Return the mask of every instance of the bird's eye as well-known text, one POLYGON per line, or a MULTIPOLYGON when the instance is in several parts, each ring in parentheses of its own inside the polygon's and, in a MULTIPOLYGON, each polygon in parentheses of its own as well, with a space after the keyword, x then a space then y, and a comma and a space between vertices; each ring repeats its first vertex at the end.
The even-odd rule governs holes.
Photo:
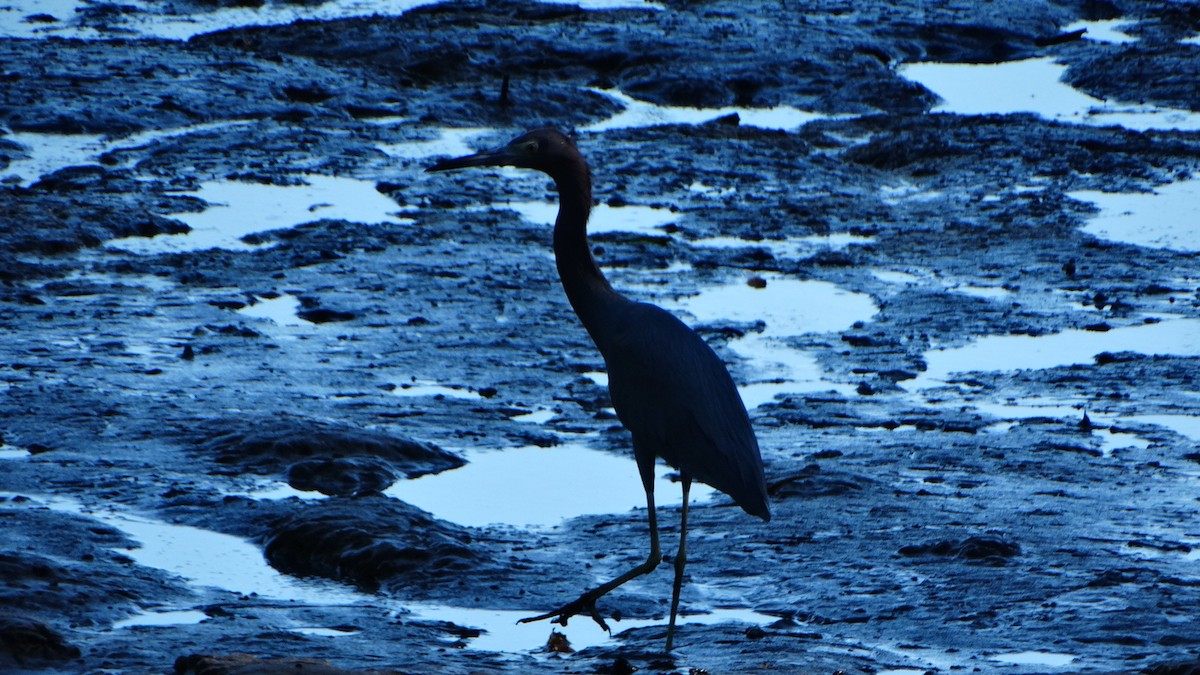
POLYGON ((537 152, 538 148, 538 144, 536 140, 531 140, 526 143, 524 147, 524 151, 528 154, 533 154, 537 152))

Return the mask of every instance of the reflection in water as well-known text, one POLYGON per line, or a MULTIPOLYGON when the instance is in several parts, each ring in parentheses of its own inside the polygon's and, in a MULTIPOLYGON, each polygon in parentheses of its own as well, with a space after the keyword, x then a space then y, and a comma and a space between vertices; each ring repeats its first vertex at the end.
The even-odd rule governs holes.
MULTIPOLYGON (((532 446, 495 451, 468 450, 462 453, 468 463, 463 467, 393 484, 385 493, 433 513, 439 518, 466 526, 504 525, 518 527, 551 527, 573 517, 591 514, 620 513, 645 506, 646 502, 636 464, 631 458, 568 443, 548 448, 532 446), (585 484, 573 479, 579 476, 588 476, 585 484)), ((681 501, 681 489, 666 478, 671 469, 660 464, 656 468, 655 497, 660 506, 678 505, 681 501)), ((715 491, 697 483, 692 490, 692 503, 706 501, 715 491)))
POLYGON ((1013 335, 985 336, 961 347, 930 350, 924 354, 928 368, 916 378, 905 383, 905 388, 912 391, 941 385, 954 374, 981 371, 1008 371, 1051 368, 1064 365, 1090 363, 1099 353, 1129 351, 1147 354, 1200 356, 1200 319, 1168 319, 1160 322, 1113 329, 1105 332, 1071 329, 1044 336, 1013 335))
POLYGON ((750 331, 729 343, 730 348, 740 356, 749 360, 748 369, 756 379, 740 388, 744 403, 750 409, 774 399, 777 394, 835 390, 849 395, 855 390, 851 385, 825 380, 824 370, 812 355, 788 344, 787 340, 805 334, 834 332, 848 329, 856 322, 870 319, 879 309, 870 296, 846 290, 830 282, 792 279, 774 274, 764 274, 765 287, 757 288, 740 281, 705 289, 696 295, 679 299, 670 306, 689 314, 700 324, 725 320, 749 324, 761 321, 766 325, 760 333, 750 331))
POLYGON ((789 106, 778 106, 770 108, 754 108, 729 106, 721 108, 695 108, 659 105, 635 99, 615 89, 593 89, 589 90, 603 95, 623 105, 624 109, 612 117, 585 127, 586 131, 598 132, 619 129, 675 124, 699 124, 737 113, 741 125, 772 129, 793 130, 813 120, 828 119, 834 116, 805 111, 789 106))
POLYGON ((1091 202, 1100 208, 1100 213, 1089 217, 1082 230, 1101 238, 1151 248, 1160 248, 1191 252, 1200 251, 1200 239, 1197 235, 1197 225, 1200 221, 1200 179, 1195 178, 1161 186, 1148 193, 1109 193, 1097 191, 1078 191, 1067 193, 1072 198, 1091 202))
POLYGON ((310 174, 302 176, 305 184, 289 186, 223 180, 205 183, 192 195, 211 204, 199 213, 175 213, 167 216, 188 224, 193 230, 185 234, 122 238, 108 242, 106 246, 141 254, 194 251, 216 248, 238 251, 256 250, 263 247, 241 241, 247 235, 291 227, 324 219, 342 220, 359 223, 412 222, 395 214, 401 207, 377 190, 373 182, 347 178, 310 174))
POLYGON ((967 115, 1033 113, 1052 120, 1100 126, 1118 125, 1137 130, 1160 129, 1200 130, 1200 114, 1189 111, 1147 105, 1113 104, 1078 91, 1060 80, 1067 67, 1057 63, 1049 56, 1025 60, 991 64, 969 64, 917 63, 905 64, 898 70, 902 76, 921 84, 939 96, 943 100, 933 111, 967 115))

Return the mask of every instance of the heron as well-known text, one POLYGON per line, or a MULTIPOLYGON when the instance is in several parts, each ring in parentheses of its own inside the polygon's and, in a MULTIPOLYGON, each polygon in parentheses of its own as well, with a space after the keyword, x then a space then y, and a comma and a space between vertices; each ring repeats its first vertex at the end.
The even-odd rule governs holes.
POLYGON ((542 171, 555 182, 560 206, 552 234, 557 271, 569 302, 605 361, 611 402, 621 422, 631 434, 633 452, 646 495, 650 550, 645 562, 550 612, 522 619, 521 623, 548 619, 565 626, 568 619, 585 612, 605 630, 609 628, 597 609, 595 601, 627 582, 652 572, 662 561, 654 495, 654 464, 659 457, 679 472, 682 495, 678 551, 673 560, 674 578, 665 651, 672 650, 685 565, 689 493, 693 479, 723 492, 749 514, 770 521, 770 508, 759 446, 745 407, 726 366, 706 342, 678 318, 656 305, 630 300, 613 289, 593 257, 587 238, 587 225, 592 205, 592 179, 588 164, 570 137, 549 127, 527 132, 501 148, 437 162, 426 171, 437 172, 476 167, 509 166, 542 171))

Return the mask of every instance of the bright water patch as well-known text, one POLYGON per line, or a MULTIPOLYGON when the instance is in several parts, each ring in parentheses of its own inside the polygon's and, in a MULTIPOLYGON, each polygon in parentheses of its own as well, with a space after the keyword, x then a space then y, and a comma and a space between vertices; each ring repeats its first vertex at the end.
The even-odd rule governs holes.
MULTIPOLYGON (((56 37, 90 39, 132 37, 186 40, 196 35, 240 27, 284 25, 303 20, 328 21, 357 17, 382 16, 399 16, 415 8, 434 3, 438 0, 327 0, 321 3, 270 3, 254 7, 221 7, 213 10, 167 14, 158 13, 164 3, 147 0, 123 0, 122 6, 132 7, 135 11, 118 14, 108 13, 104 22, 108 29, 101 31, 80 25, 76 18, 76 11, 94 4, 80 0, 5 0, 0 7, 0 37, 56 37), (59 20, 51 23, 27 22, 24 18, 35 14, 48 14, 59 20)), ((585 9, 635 8, 661 10, 661 4, 640 0, 576 0, 575 4, 585 9)))
POLYGON ((778 106, 770 108, 725 107, 719 108, 698 108, 663 106, 635 99, 615 89, 590 88, 589 91, 603 95, 623 105, 625 109, 612 117, 588 126, 584 130, 594 132, 625 128, 636 128, 675 124, 699 124, 736 113, 742 125, 771 129, 791 130, 814 120, 832 118, 828 115, 805 111, 789 106, 778 106))
POLYGON ((317 604, 342 604, 361 603, 366 596, 334 583, 284 576, 269 566, 258 547, 241 538, 189 526, 172 524, 146 516, 121 511, 106 507, 90 508, 67 498, 51 497, 34 500, 52 510, 92 518, 123 532, 140 544, 134 548, 116 550, 127 555, 140 565, 164 570, 184 579, 195 586, 214 588, 244 595, 256 594, 263 597, 317 604))
MULTIPOLYGON (((598 234, 612 232, 627 232, 662 236, 666 234, 658 228, 678 220, 678 215, 668 209, 634 205, 616 207, 605 204, 598 204, 592 209, 588 224, 588 234, 598 234)), ((553 225, 557 217, 558 207, 556 203, 541 201, 530 201, 497 205, 515 211, 528 221, 540 224, 553 225)))
POLYGON ((475 391, 467 388, 444 385, 436 382, 421 380, 413 380, 398 385, 390 391, 393 395, 418 397, 427 396, 434 397, 439 396, 451 398, 470 400, 482 399, 482 395, 475 391))
POLYGON ((387 156, 403 159, 425 159, 442 156, 457 157, 471 154, 476 151, 467 143, 472 140, 491 131, 483 128, 443 128, 438 131, 438 137, 432 140, 382 144, 378 146, 387 156))
POLYGON ((1137 22, 1127 19, 1115 19, 1092 21, 1077 21, 1062 29, 1065 34, 1083 29, 1087 30, 1082 39, 1111 44, 1124 44, 1137 42, 1138 38, 1128 34, 1120 29, 1134 26, 1137 22))
POLYGON ((927 202, 939 199, 945 194, 937 190, 928 190, 904 181, 897 185, 886 185, 881 187, 879 191, 881 200, 886 204, 894 206, 906 202, 927 202))
MULTIPOLYGON (((400 603, 385 597, 366 594, 333 582, 290 577, 277 572, 266 563, 259 548, 246 540, 192 527, 171 524, 148 517, 126 513, 109 508, 88 508, 70 499, 51 497, 18 504, 11 501, 13 494, 0 494, 8 499, 0 508, 31 508, 41 505, 56 511, 94 518, 138 541, 140 547, 120 550, 141 565, 164 570, 200 587, 209 587, 244 595, 316 605, 350 605, 366 608, 375 606, 398 612, 410 607, 419 618, 447 621, 488 631, 468 644, 473 649, 517 653, 543 648, 550 631, 545 624, 516 625, 516 620, 538 613, 544 608, 526 611, 483 610, 416 603, 400 603)), ((115 623, 114 628, 125 629, 137 626, 176 625, 201 622, 207 617, 201 610, 169 610, 140 614, 115 623)), ((719 609, 707 614, 681 615, 681 624, 697 623, 712 624, 731 621, 763 625, 774 619, 747 610, 719 609)), ((541 493, 547 484, 567 482, 574 471, 587 471, 595 467, 585 462, 551 479, 547 477, 542 484, 521 484, 493 487, 491 494, 509 502, 516 493, 523 499, 541 493)), ((579 618, 568 627, 554 629, 564 633, 576 649, 599 644, 610 638, 592 622, 579 618)), ((343 629, 299 626, 291 629, 307 635, 337 637, 353 634, 343 629)), ((607 512, 612 504, 607 480, 588 489, 607 512)), ((664 623, 664 620, 610 621, 615 631, 664 623)), ((546 499, 544 508, 557 513, 563 502, 546 499)), ((623 483, 641 486, 634 469, 623 483)), ((712 491, 697 484, 692 491, 702 497, 712 491)), ((660 476, 657 493, 667 497, 666 486, 660 476)), ((504 471, 490 479, 503 484, 508 476, 504 471)), ((633 460, 612 458, 622 464, 635 467, 633 460)), ((571 483, 573 492, 583 492, 577 484, 571 483)), ((645 503, 638 486, 639 502, 645 503)), ((492 510, 495 504, 485 503, 485 507, 492 510)), ((564 501, 576 501, 572 495, 564 501)))
POLYGON ((993 64, 912 63, 900 67, 900 75, 924 85, 943 100, 933 111, 967 115, 1033 113, 1049 119, 1072 123, 1102 126, 1117 125, 1137 130, 1157 129, 1200 130, 1200 114, 1189 111, 1145 105, 1111 104, 1083 93, 1062 82, 1061 78, 1066 68, 1048 57, 993 64))
POLYGON ((1111 457, 1115 451, 1132 448, 1145 449, 1151 445, 1151 441, 1134 433, 1114 432, 1113 427, 1121 427, 1123 421, 1138 421, 1140 418, 1129 418, 1110 413, 1105 413, 1088 410, 1088 401, 1050 398, 1027 398, 1018 403, 998 403, 973 401, 969 405, 982 413, 1005 421, 985 427, 985 433, 1006 433, 1022 420, 1033 418, 1042 418, 1081 422, 1085 414, 1093 427, 1090 435, 1099 441, 1102 456, 1111 457))
POLYGON ((1022 652, 1003 653, 990 656, 991 660, 1012 664, 1055 667, 1066 667, 1077 659, 1076 655, 1038 651, 1024 651, 1022 652))
POLYGON ((5 444, 0 440, 0 460, 10 460, 27 458, 32 455, 26 449, 5 444))
POLYGON ((197 624, 208 618, 205 612, 193 609, 187 610, 173 610, 153 612, 147 612, 116 621, 112 625, 112 629, 119 629, 135 627, 153 627, 197 624))
POLYGON ((397 215, 399 205, 376 190, 373 182, 347 178, 308 174, 303 177, 305 184, 288 186, 222 180, 205 183, 193 195, 209 203, 209 207, 198 213, 180 213, 167 215, 189 225, 193 229, 186 234, 123 238, 108 242, 107 246, 141 254, 175 253, 217 248, 235 251, 252 251, 263 247, 245 243, 241 239, 247 235, 273 230, 289 228, 323 219, 331 219, 362 223, 413 222, 397 215))
POLYGON ((537 409, 527 413, 514 415, 511 420, 540 425, 548 422, 559 414, 553 410, 549 409, 537 409))
POLYGON ((929 277, 916 275, 911 273, 897 270, 876 269, 869 270, 870 274, 877 279, 887 284, 900 285, 917 285, 922 283, 929 279, 929 277))
POLYGON ((1149 193, 1108 193, 1097 191, 1079 191, 1067 193, 1071 198, 1092 202, 1100 208, 1100 213, 1089 218, 1082 231, 1101 238, 1152 248, 1161 248, 1192 252, 1200 251, 1200 177, 1159 187, 1149 193))
MULTIPOLYGON (((384 493, 430 512, 441 519, 467 526, 501 525, 547 527, 577 516, 592 514, 621 513, 647 504, 633 456, 622 457, 576 444, 564 444, 549 448, 531 446, 500 451, 467 451, 462 454, 469 463, 459 468, 396 483, 384 493)), ((681 504, 681 488, 665 478, 670 469, 660 464, 656 469, 655 494, 659 506, 681 504)), ((706 501, 715 491, 706 486, 695 483, 692 490, 692 501, 706 501)))
POLYGON ((288 483, 276 480, 259 481, 250 487, 222 490, 222 495, 239 496, 259 500, 276 500, 292 498, 297 498, 303 500, 318 500, 327 499, 326 495, 312 491, 303 491, 295 489, 288 483))
POLYGON ((1023 398, 1020 403, 1005 402, 1001 403, 979 401, 971 402, 971 406, 980 412, 999 419, 1009 421, 1033 418, 1066 419, 1081 419, 1086 411, 1093 423, 1103 423, 1112 417, 1086 410, 1087 401, 1050 398, 1023 398))
POLYGON ((1130 422, 1151 424, 1167 428, 1196 442, 1200 442, 1200 416, 1158 414, 1160 415, 1136 415, 1119 418, 1130 422))
POLYGON ((238 310, 239 314, 245 317, 267 319, 280 326, 297 326, 307 323, 297 316, 300 305, 299 299, 291 295, 284 294, 273 298, 256 298, 256 302, 238 310))
POLYGON ((846 290, 830 282, 793 279, 774 274, 761 274, 766 284, 764 288, 756 288, 742 281, 724 284, 705 289, 700 294, 680 299, 674 304, 703 322, 726 320, 750 323, 764 320, 766 328, 762 335, 772 337, 786 337, 812 333, 823 333, 844 330, 857 321, 869 319, 879 310, 871 296, 846 290))
POLYGON ((719 188, 707 185, 699 181, 694 181, 686 188, 691 192, 710 198, 717 198, 726 196, 735 193, 736 189, 731 187, 719 188))
POLYGON ((161 130, 150 130, 121 137, 115 137, 91 134, 61 134, 26 132, 16 132, 3 137, 22 146, 30 157, 14 159, 0 176, 0 181, 12 181, 27 187, 41 178, 67 167, 98 164, 100 156, 108 152, 133 149, 156 141, 231 127, 250 124, 250 121, 219 121, 161 130))
MULTIPOLYGON (((566 635, 572 648, 576 651, 605 643, 610 636, 586 616, 577 617, 566 627, 553 626, 549 629, 545 623, 517 624, 518 620, 541 613, 544 608, 516 611, 502 610, 468 609, 430 605, 413 605, 413 609, 419 618, 437 621, 450 621, 462 626, 480 629, 486 632, 466 644, 469 649, 498 652, 519 652, 540 650, 544 648, 552 630, 566 635)), ((765 625, 774 621, 773 617, 742 609, 717 609, 705 614, 679 615, 679 625, 696 624, 710 625, 728 622, 736 622, 754 625, 765 625)), ((626 619, 619 621, 610 618, 606 620, 615 635, 629 629, 666 624, 664 619, 626 619)))
POLYGON ((928 369, 904 385, 911 391, 942 385, 952 374, 979 371, 1010 371, 1030 369, 1042 369, 1074 364, 1090 363, 1096 355, 1105 352, 1131 351, 1151 355, 1157 354, 1193 356, 1200 355, 1200 319, 1174 319, 1098 332, 1073 329, 1054 334, 1036 337, 1020 335, 987 336, 962 347, 932 350, 924 354, 928 369))
POLYGON ((75 17, 77 11, 89 5, 83 0, 5 0, 0 6, 0 37, 10 37, 25 38, 43 36, 63 29, 62 23, 69 21, 75 17), (57 21, 48 23, 27 20, 32 15, 49 15, 57 21))
POLYGON ((811 256, 819 252, 843 250, 853 245, 869 244, 875 241, 874 237, 857 235, 849 233, 836 233, 824 235, 812 235, 782 239, 770 239, 750 240, 725 236, 704 238, 686 242, 693 246, 703 248, 739 248, 750 247, 768 249, 774 258, 797 259, 811 256))
POLYGON ((750 361, 750 368, 758 379, 739 388, 748 410, 772 400, 779 394, 834 390, 849 394, 855 390, 849 385, 823 379, 823 370, 812 355, 789 346, 785 339, 807 334, 841 331, 860 321, 870 319, 879 309, 870 296, 845 290, 830 282, 792 279, 769 274, 763 276, 767 286, 758 289, 740 281, 705 289, 700 294, 676 300, 672 306, 693 316, 702 324, 723 320, 744 323, 765 322, 762 332, 749 332, 730 343, 731 350, 750 361))
POLYGON ((295 627, 287 629, 292 632, 304 635, 323 637, 341 637, 358 634, 362 631, 355 629, 343 628, 308 627, 295 627))
MULTIPOLYGON (((135 11, 109 16, 105 22, 112 29, 103 31, 81 26, 74 19, 74 12, 53 15, 63 20, 57 23, 28 25, 12 21, 7 12, 0 13, 0 37, 70 37, 88 39, 127 37, 159 38, 170 40, 186 40, 196 35, 238 27, 283 25, 302 20, 330 21, 357 16, 397 16, 422 5, 433 4, 434 0, 332 0, 316 5, 307 5, 290 3, 268 4, 258 7, 223 7, 216 10, 174 14, 159 14, 162 3, 145 0, 126 0, 123 5, 134 7, 135 11)), ((5 5, 27 8, 20 15, 48 11, 43 9, 28 11, 28 6, 39 7, 44 0, 6 0, 5 5)), ((80 7, 86 3, 74 3, 80 7)), ((69 4, 61 1, 54 4, 69 4)))

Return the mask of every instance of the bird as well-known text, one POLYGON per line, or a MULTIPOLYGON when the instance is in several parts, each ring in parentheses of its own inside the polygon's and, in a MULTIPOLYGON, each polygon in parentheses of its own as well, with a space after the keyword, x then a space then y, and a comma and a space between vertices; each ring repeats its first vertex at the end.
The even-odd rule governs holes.
POLYGON ((724 363, 704 340, 676 316, 653 304, 634 301, 615 291, 598 266, 587 240, 587 225, 592 206, 592 173, 572 138, 550 127, 526 132, 502 147, 433 163, 426 172, 439 172, 478 167, 510 166, 543 172, 553 180, 560 199, 553 233, 553 246, 557 269, 569 303, 605 361, 611 402, 621 423, 631 434, 633 452, 646 496, 650 540, 647 561, 550 612, 522 619, 522 623, 548 619, 565 626, 569 618, 587 612, 606 632, 609 628, 596 607, 597 600, 626 582, 650 573, 662 562, 654 496, 654 466, 658 457, 678 471, 683 495, 678 551, 673 560, 674 578, 665 652, 672 651, 685 564, 689 492, 694 479, 723 492, 747 513, 769 522, 771 515, 760 449, 743 401, 724 363))

